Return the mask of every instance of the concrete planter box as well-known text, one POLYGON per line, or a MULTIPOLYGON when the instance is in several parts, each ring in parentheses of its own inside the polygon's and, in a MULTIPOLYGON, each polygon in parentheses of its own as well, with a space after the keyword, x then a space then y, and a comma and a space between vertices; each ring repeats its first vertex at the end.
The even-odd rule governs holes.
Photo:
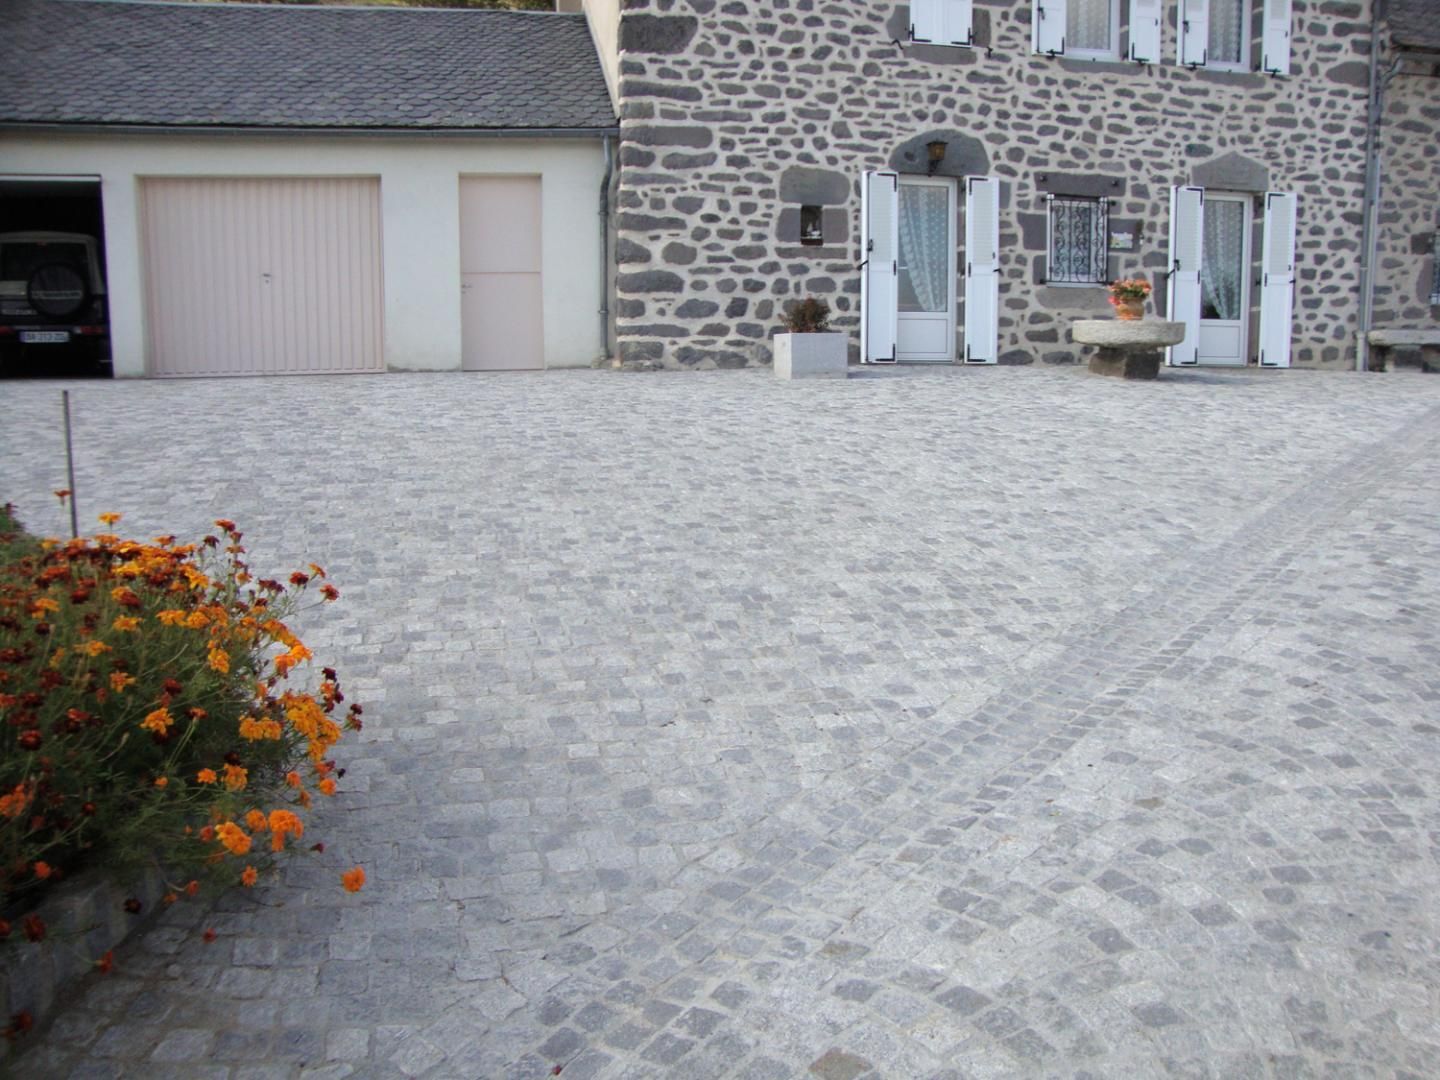
POLYGON ((122 887, 92 870, 63 883, 33 911, 47 924, 48 936, 39 943, 24 942, 19 914, 12 919, 11 939, 0 953, 0 1016, 7 1018, 23 1010, 32 1014, 35 1029, 30 1035, 10 1045, 0 1040, 0 1063, 29 1049, 52 1018, 58 1005, 72 997, 80 981, 94 970, 94 961, 104 953, 119 946, 130 935, 148 928, 163 911, 161 899, 168 889, 164 873, 154 865, 128 887, 122 887), (123 909, 126 899, 141 900, 141 914, 133 915, 123 909))
POLYGON ((789 380, 808 378, 846 378, 848 363, 848 335, 842 332, 800 334, 784 333, 774 336, 774 371, 778 378, 789 380))

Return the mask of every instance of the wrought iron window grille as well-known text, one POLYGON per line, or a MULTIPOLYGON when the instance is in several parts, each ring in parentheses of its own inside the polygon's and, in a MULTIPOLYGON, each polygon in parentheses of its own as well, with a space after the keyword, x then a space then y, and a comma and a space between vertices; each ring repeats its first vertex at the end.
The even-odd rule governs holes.
POLYGON ((1047 195, 1049 240, 1047 282, 1054 284, 1104 284, 1108 282, 1107 268, 1109 216, 1109 199, 1055 195, 1047 195))

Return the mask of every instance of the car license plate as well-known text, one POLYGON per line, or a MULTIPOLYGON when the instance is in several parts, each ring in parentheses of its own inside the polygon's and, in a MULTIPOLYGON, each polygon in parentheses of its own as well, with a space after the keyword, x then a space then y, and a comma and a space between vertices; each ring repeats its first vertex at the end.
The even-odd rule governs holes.
POLYGON ((20 342, 26 344, 41 344, 68 343, 70 336, 68 332, 62 331, 22 331, 19 335, 20 342))

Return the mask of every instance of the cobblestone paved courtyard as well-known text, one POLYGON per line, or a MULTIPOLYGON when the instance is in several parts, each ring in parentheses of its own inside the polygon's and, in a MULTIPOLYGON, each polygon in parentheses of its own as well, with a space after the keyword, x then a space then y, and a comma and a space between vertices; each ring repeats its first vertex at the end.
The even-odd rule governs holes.
MULTIPOLYGON (((218 515, 237 519, 260 572, 324 563, 344 595, 302 634, 366 708, 366 731, 342 744, 343 792, 311 820, 328 851, 290 864, 283 885, 227 895, 210 914, 181 905, 118 953, 115 974, 93 978, 13 1065, 23 1077, 298 1077, 634 1078, 1435 1077, 1440 1043, 1440 378, 1403 374, 1171 372, 1147 385, 1044 369, 874 371, 841 383, 778 383, 768 373, 456 375, 67 384, 75 393, 81 514, 123 510, 127 533, 199 535, 218 515), (338 888, 339 870, 360 862, 370 883, 353 897, 338 888)), ((50 490, 65 486, 57 383, 4 384, 0 493, 37 532, 65 528, 50 490)))

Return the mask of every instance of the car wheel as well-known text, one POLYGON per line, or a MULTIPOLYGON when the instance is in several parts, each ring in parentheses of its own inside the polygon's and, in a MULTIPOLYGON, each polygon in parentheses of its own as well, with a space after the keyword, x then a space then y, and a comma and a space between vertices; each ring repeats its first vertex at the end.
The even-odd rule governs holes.
POLYGON ((68 318, 80 312, 90 300, 90 292, 84 276, 75 267, 62 263, 51 263, 39 266, 31 274, 27 284, 27 300, 32 309, 48 318, 68 318))

